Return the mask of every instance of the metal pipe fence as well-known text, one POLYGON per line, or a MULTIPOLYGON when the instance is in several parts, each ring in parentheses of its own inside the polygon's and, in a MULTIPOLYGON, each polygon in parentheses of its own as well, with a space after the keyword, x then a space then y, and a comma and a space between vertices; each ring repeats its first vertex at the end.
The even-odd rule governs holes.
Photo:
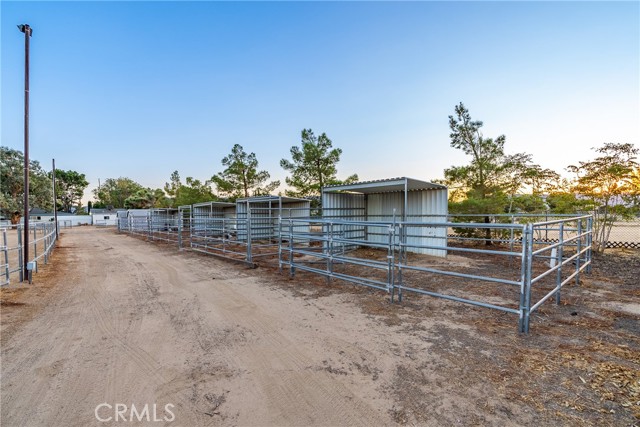
POLYGON ((168 214, 164 209, 151 210, 143 214, 120 217, 117 224, 119 232, 123 232, 153 241, 162 241, 176 245, 181 250, 186 248, 196 251, 253 264, 257 258, 272 258, 275 265, 281 244, 279 237, 279 218, 308 216, 310 208, 262 207, 252 207, 231 217, 218 213, 200 213, 189 206, 182 206, 168 214))
POLYGON ((280 239, 283 244, 278 257, 281 270, 287 269, 292 277, 299 271, 322 275, 328 280, 337 279, 385 291, 390 294, 392 303, 396 295, 400 302, 406 291, 515 314, 518 318, 518 331, 528 334, 531 314, 540 308, 544 302, 554 296, 556 303, 560 303, 561 289, 573 280, 578 281, 581 273, 591 269, 592 217, 570 217, 535 223, 510 224, 397 221, 382 222, 291 218, 281 220, 280 239), (476 241, 449 239, 430 239, 431 232, 440 228, 454 228, 465 230, 489 230, 492 236, 500 234, 512 236, 510 240, 499 237, 481 240, 485 244, 479 247, 476 241), (387 240, 346 237, 346 227, 373 227, 386 230, 387 240), (294 230, 301 225, 323 229, 321 234, 299 233, 294 230), (533 236, 553 233, 559 237, 559 242, 550 242, 533 236), (448 258, 421 254, 422 249, 448 254, 448 258), (410 236, 423 236, 424 244, 410 236))
POLYGON ((146 216, 120 218, 118 230, 153 241, 163 241, 187 249, 253 265, 259 259, 261 263, 275 263, 281 271, 287 270, 292 277, 297 271, 324 276, 329 281, 336 279, 388 292, 392 302, 401 301, 406 293, 421 294, 518 315, 518 331, 526 334, 529 330, 531 314, 537 311, 552 297, 559 305, 562 288, 591 270, 592 217, 564 215, 491 215, 490 223, 484 222, 485 215, 411 216, 404 222, 394 215, 371 218, 340 218, 340 212, 332 212, 332 218, 321 218, 304 215, 311 210, 255 207, 233 217, 215 213, 197 214, 190 206, 183 206, 173 215, 152 211, 146 216))
MULTIPOLYGON (((23 252, 24 248, 23 241, 24 226, 21 224, 16 225, 4 226, 0 229, 0 286, 10 285, 13 276, 17 276, 20 283, 31 278, 24 277, 23 252)), ((55 224, 52 222, 34 222, 29 225, 29 232, 30 236, 29 243, 30 263, 34 263, 34 267, 33 272, 37 272, 37 265, 41 260, 44 264, 48 264, 51 253, 55 247, 56 235, 55 224)))

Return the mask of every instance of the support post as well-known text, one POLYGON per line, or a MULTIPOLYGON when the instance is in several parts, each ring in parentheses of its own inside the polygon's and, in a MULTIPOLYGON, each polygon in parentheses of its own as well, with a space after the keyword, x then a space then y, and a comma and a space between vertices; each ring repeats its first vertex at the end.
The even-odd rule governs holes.
POLYGON ((295 275, 295 271, 293 253, 293 226, 291 218, 289 218, 289 253, 290 277, 294 277, 295 275))
POLYGON ((52 176, 53 198, 53 207, 54 215, 55 233, 56 241, 59 237, 58 221, 57 214, 57 203, 56 180, 56 174, 55 159, 52 159, 52 176))
POLYGON ((576 281, 576 285, 579 285, 580 267, 581 256, 582 256, 580 253, 582 249, 582 239, 583 239, 582 235, 583 231, 582 226, 582 220, 578 219, 577 223, 578 235, 579 236, 577 240, 577 255, 575 264, 576 266, 576 275, 575 279, 576 281))
POLYGON ((533 228, 532 224, 527 224, 526 228, 527 232, 527 241, 528 239, 527 248, 527 268, 525 272, 525 301, 524 324, 524 333, 529 334, 530 316, 532 283, 531 285, 533 262, 533 228))
POLYGON ((388 243, 387 266, 387 290, 391 295, 391 302, 393 302, 394 282, 394 274, 393 267, 394 269, 393 254, 393 231, 395 224, 393 224, 388 227, 388 243))
POLYGON ((35 260, 37 257, 37 247, 38 243, 37 234, 38 223, 34 223, 33 232, 33 238, 34 250, 34 254, 33 259, 35 260))
POLYGON ((333 273, 333 223, 328 223, 328 236, 329 234, 328 241, 328 253, 327 266, 327 270, 329 274, 327 277, 327 283, 330 283, 332 279, 333 273))
POLYGON ((182 240, 183 220, 183 211, 180 209, 178 209, 178 248, 180 252, 182 249, 182 240))
POLYGON ((278 216, 278 260, 279 272, 281 275, 282 271, 282 217, 280 213, 278 216))
POLYGON ((586 270, 587 273, 591 273, 592 267, 592 259, 593 231, 593 216, 589 216, 587 220, 587 229, 589 233, 587 236, 587 260, 589 263, 586 270))
POLYGON ((22 237, 23 235, 23 231, 20 225, 16 225, 17 235, 18 252, 19 282, 23 282, 26 276, 26 265, 24 262, 23 253, 24 255, 23 241, 22 237))
POLYGON ((522 240, 521 263, 520 293, 519 310, 519 321, 518 330, 521 334, 525 332, 525 315, 527 311, 526 299, 527 287, 527 271, 529 267, 527 255, 529 251, 528 244, 529 240, 528 238, 529 226, 525 224, 522 229, 522 240))
POLYGON ((247 201, 247 221, 246 225, 247 233, 247 250, 246 259, 250 264, 252 261, 252 247, 251 224, 251 210, 249 202, 247 201))
POLYGON ((5 270, 4 274, 6 279, 6 283, 9 284, 10 282, 10 270, 9 263, 8 250, 8 245, 7 230, 3 228, 2 233, 3 237, 4 257, 5 270))
POLYGON ((396 227, 396 209, 394 208, 392 212, 392 226, 390 238, 390 246, 392 246, 391 261, 391 271, 392 277, 391 281, 390 298, 390 302, 393 303, 394 301, 396 282, 395 270, 396 266, 395 257, 395 249, 396 227))
POLYGON ((563 253, 564 243, 564 222, 561 222, 559 226, 559 244, 557 252, 557 263, 558 267, 556 275, 556 286, 557 288, 555 297, 556 305, 559 305, 561 301, 561 294, 562 272, 563 253))

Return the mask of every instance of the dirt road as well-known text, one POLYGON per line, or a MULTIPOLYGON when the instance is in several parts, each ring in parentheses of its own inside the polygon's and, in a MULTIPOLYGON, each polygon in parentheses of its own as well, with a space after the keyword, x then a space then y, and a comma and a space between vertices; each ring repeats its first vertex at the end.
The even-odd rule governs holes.
POLYGON ((307 284, 303 276, 292 281, 265 268, 254 270, 203 255, 183 253, 104 229, 86 227, 65 231, 50 265, 35 277, 35 286, 3 290, 2 319, 1 426, 72 426, 165 425, 169 426, 284 425, 392 425, 396 424, 443 425, 624 425, 634 419, 627 408, 597 404, 599 396, 587 386, 589 366, 550 363, 549 355, 560 354, 572 343, 577 346, 594 344, 594 338, 579 339, 571 328, 571 306, 552 313, 548 324, 533 327, 570 334, 572 338, 518 337, 514 322, 505 322, 503 316, 431 299, 417 299, 390 306, 383 294, 352 286, 307 284), (565 403, 580 392, 596 405, 580 415, 565 403), (547 371, 540 371, 530 360, 545 362, 547 371), (11 296, 22 302, 8 305, 11 296))
MULTIPOLYGON (((143 242, 103 230, 79 228, 65 234, 61 250, 66 250, 68 259, 60 276, 64 282, 49 306, 15 335, 2 350, 2 425, 34 426, 110 424, 98 422, 94 409, 101 403, 143 406, 157 404, 157 418, 171 417, 164 407, 172 403, 175 420, 168 424, 185 426, 231 424, 250 425, 281 424, 372 425, 389 423, 387 408, 377 403, 375 387, 360 388, 361 379, 332 375, 325 363, 327 357, 342 351, 365 357, 370 353, 353 342, 346 325, 331 320, 331 314, 302 300, 288 298, 280 291, 268 288, 243 272, 243 268, 207 258, 184 256, 161 251, 143 242)), ((116 415, 105 405, 97 411, 102 420, 116 415)))

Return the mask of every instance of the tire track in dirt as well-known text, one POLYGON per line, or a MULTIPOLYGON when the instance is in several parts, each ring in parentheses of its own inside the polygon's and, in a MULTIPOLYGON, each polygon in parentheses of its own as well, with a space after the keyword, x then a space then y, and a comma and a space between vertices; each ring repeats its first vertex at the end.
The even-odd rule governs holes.
MULTIPOLYGON (((9 425, 31 425, 38 424, 35 420, 39 413, 45 412, 55 419, 61 419, 59 408, 48 407, 44 408, 41 402, 45 401, 51 389, 59 389, 73 377, 73 355, 79 353, 82 346, 81 340, 74 332, 81 329, 87 318, 87 309, 86 305, 59 299, 51 299, 45 310, 47 321, 39 323, 37 328, 23 330, 21 339, 12 342, 10 346, 2 349, 3 356, 2 385, 3 420, 7 419, 6 414, 11 407, 18 407, 17 417, 9 417, 9 425), (26 371, 32 373, 28 381, 23 380, 26 371), (76 316, 67 316, 69 309, 75 310, 76 316), (27 404, 20 400, 20 396, 28 396, 27 404), (57 325, 64 325, 67 331, 60 329, 57 325)), ((78 275, 70 274, 65 277, 65 282, 62 286, 72 286, 77 283, 78 275)), ((72 262, 78 261, 72 256, 72 262)))
MULTIPOLYGON (((124 388, 123 365, 128 366, 126 381, 130 384, 137 380, 139 386, 145 389, 146 393, 151 393, 161 385, 170 381, 164 373, 163 366, 147 351, 137 345, 141 338, 141 328, 144 316, 160 308, 160 315, 165 315, 166 311, 157 300, 159 292, 152 272, 142 263, 130 258, 119 257, 116 261, 123 267, 122 271, 128 272, 128 276, 124 282, 130 282, 134 285, 128 289, 127 300, 129 310, 134 309, 127 318, 128 322, 125 326, 121 319, 127 314, 108 309, 103 302, 108 295, 108 291, 100 285, 96 286, 90 302, 99 327, 113 344, 114 355, 118 363, 110 363, 111 386, 105 398, 105 402, 120 401, 122 395, 140 393, 142 390, 124 388)), ((190 402, 181 395, 170 395, 171 401, 178 409, 186 409, 181 412, 181 422, 187 425, 195 425, 199 421, 190 414, 195 412, 190 402)))
MULTIPOLYGON (((74 261, 54 279, 65 282, 54 302, 31 320, 2 351, 2 424, 35 426, 64 425, 110 425, 95 421, 94 410, 99 403, 175 404, 176 426, 231 425, 301 425, 389 425, 389 420, 351 390, 349 381, 326 371, 319 364, 316 348, 302 349, 295 337, 303 333, 287 313, 290 301, 279 299, 280 294, 268 290, 256 278, 235 265, 231 266, 209 258, 171 252, 130 237, 88 228, 80 228, 65 232, 64 240, 74 261)), ((298 311, 306 304, 297 302, 298 311)))
MULTIPOLYGON (((280 322, 262 310, 259 305, 239 294, 234 290, 247 284, 248 279, 244 278, 216 280, 210 293, 203 295, 204 299, 213 304, 232 323, 247 329, 260 340, 248 342, 234 361, 238 368, 252 373, 250 380, 257 387, 252 387, 256 398, 263 400, 264 406, 276 414, 269 422, 286 424, 307 423, 320 419, 331 424, 366 425, 380 424, 380 420, 375 417, 372 408, 360 401, 344 386, 329 374, 325 372, 309 369, 314 365, 313 361, 297 348, 297 344, 289 340, 277 331, 283 326, 280 322), (356 410, 355 416, 350 414, 356 410)), ((160 267, 166 272, 170 282, 180 286, 185 280, 178 277, 175 269, 165 263, 160 267)))

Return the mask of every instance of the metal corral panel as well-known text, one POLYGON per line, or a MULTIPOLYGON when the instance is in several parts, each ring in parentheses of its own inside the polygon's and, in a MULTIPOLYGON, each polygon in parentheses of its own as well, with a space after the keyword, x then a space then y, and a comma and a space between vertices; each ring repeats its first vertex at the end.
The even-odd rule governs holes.
POLYGON ((227 213, 231 213, 231 217, 235 215, 235 204, 226 202, 206 202, 202 203, 192 204, 192 211, 193 217, 222 218, 227 216, 227 213))
POLYGON ((193 230, 196 234, 207 234, 207 228, 211 228, 217 231, 227 228, 232 233, 235 228, 235 221, 222 221, 223 219, 230 220, 235 217, 235 203, 213 201, 194 204, 192 206, 192 216, 193 220, 191 225, 193 230), (215 221, 211 219, 220 219, 220 221, 215 221))
MULTIPOLYGON (((407 192, 407 210, 406 221, 411 222, 436 223, 446 223, 448 210, 447 197, 447 190, 438 189, 434 190, 411 191, 407 192)), ((367 212, 369 221, 391 221, 395 208, 396 220, 403 221, 404 199, 404 192, 395 193, 367 194, 367 212)), ((407 245, 436 246, 446 246, 447 238, 447 231, 445 227, 408 226, 405 231, 407 235, 406 240, 407 245)), ((388 243, 388 233, 386 228, 369 226, 367 232, 368 241, 383 243, 388 243)), ((446 256, 446 250, 408 247, 407 251, 411 252, 436 256, 446 256)))
POLYGON ((149 214, 151 225, 151 229, 158 231, 158 230, 167 231, 173 230, 177 231, 178 223, 178 209, 170 208, 160 208, 158 209, 151 209, 149 214))
POLYGON ((128 212, 125 210, 120 210, 122 211, 117 211, 117 222, 118 230, 123 230, 128 228, 128 212))
MULTIPOLYGON (((236 212, 238 220, 238 241, 247 241, 246 221, 248 220, 247 210, 249 206, 251 210, 251 231, 250 229, 251 240, 267 240, 277 238, 279 234, 278 225, 278 219, 280 215, 283 218, 307 218, 310 214, 310 200, 276 196, 258 196, 256 197, 240 199, 236 202, 236 212)), ((307 225, 296 225, 296 232, 309 232, 309 226, 307 225)))
MULTIPOLYGON (((350 221, 366 221, 367 217, 366 212, 366 198, 363 194, 353 193, 323 193, 322 198, 322 213, 324 219, 332 219, 350 221)), ((340 224, 333 226, 333 231, 338 234, 338 238, 362 240, 366 239, 366 227, 359 225, 348 225, 340 224)), ((349 250, 358 246, 334 243, 333 247, 337 250, 349 250)))
POLYGON ((127 226, 129 230, 147 230, 149 226, 150 213, 150 209, 128 209, 127 212, 127 226))
POLYGON ((127 217, 131 218, 133 217, 138 218, 142 217, 143 218, 148 218, 150 214, 150 210, 148 209, 130 209, 126 211, 127 213, 127 217))

